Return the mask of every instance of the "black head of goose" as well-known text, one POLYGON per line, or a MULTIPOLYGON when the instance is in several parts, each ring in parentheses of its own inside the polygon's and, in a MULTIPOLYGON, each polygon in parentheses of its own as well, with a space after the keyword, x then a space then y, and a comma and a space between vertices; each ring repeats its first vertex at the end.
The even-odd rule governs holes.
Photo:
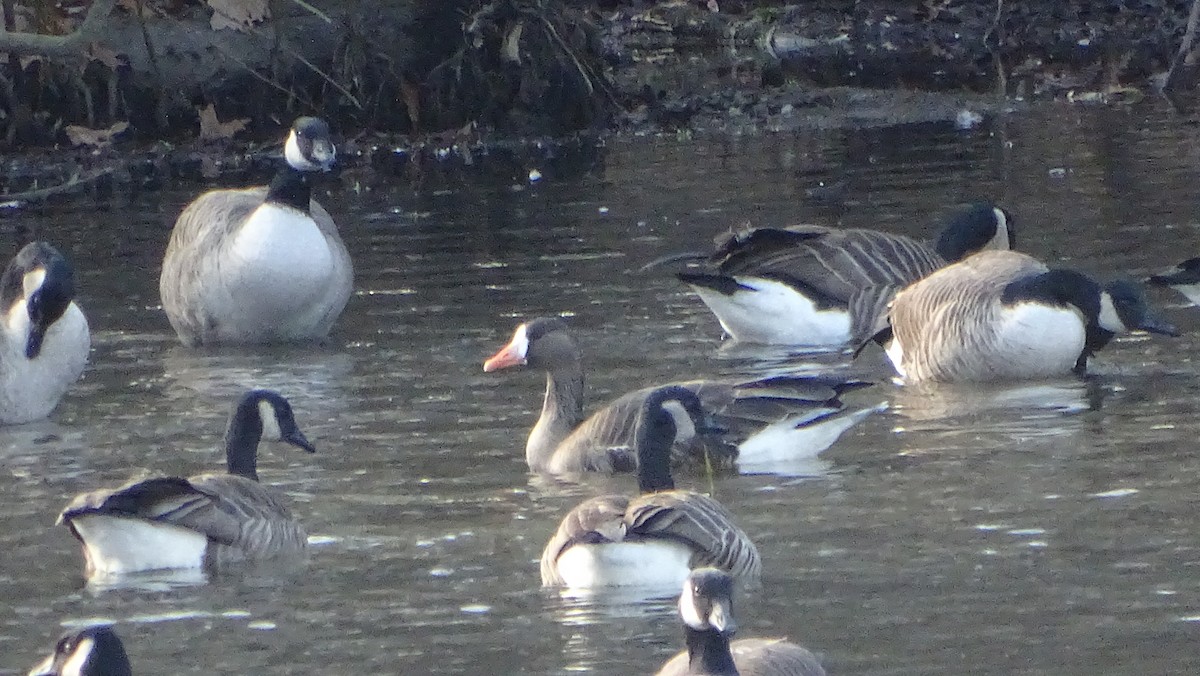
POLYGON ((1118 281, 1102 286, 1085 274, 1073 270, 1053 269, 1022 253, 997 251, 980 253, 942 269, 898 293, 890 311, 890 328, 880 334, 890 360, 907 382, 1016 380, 1056 376, 1085 370, 1088 357, 1108 343, 1115 334, 1136 330, 1175 335, 1178 331, 1153 315, 1139 286, 1127 281, 1118 281))
POLYGON ((348 252, 329 213, 311 198, 311 176, 329 169, 336 155, 327 123, 317 118, 301 117, 291 127, 284 148, 285 162, 268 187, 210 190, 189 204, 177 218, 163 261, 159 287, 163 308, 180 339, 185 345, 281 343, 324 338, 343 309, 352 291, 352 266, 348 252))
POLYGON ((656 673, 661 676, 824 676, 826 672, 817 657, 805 648, 781 639, 752 639, 730 640, 737 628, 733 607, 734 581, 726 572, 712 568, 701 568, 691 572, 684 582, 678 606, 684 626, 687 649, 673 657, 656 673))
POLYGON ((132 676, 132 669, 123 644, 111 625, 94 625, 68 631, 59 638, 52 654, 28 672, 29 676, 132 676))
MULTIPOLYGON (((717 425, 696 430, 677 403, 667 407, 675 416, 678 429, 675 446, 676 461, 725 466, 737 463, 784 462, 790 459, 811 458, 832 444, 841 433, 876 409, 846 410, 838 397, 843 393, 870 384, 833 377, 781 376, 742 382, 700 380, 677 383, 697 393, 704 410, 717 425)), ((546 389, 540 417, 526 440, 526 462, 533 472, 559 473, 632 471, 637 465, 633 442, 634 424, 646 397, 659 386, 635 390, 619 397, 584 419, 584 373, 579 349, 562 318, 538 318, 518 325, 509 343, 484 362, 484 372, 521 367, 543 370, 546 374, 546 389)))
POLYGON ((671 472, 671 447, 677 433, 676 416, 666 409, 669 403, 680 404, 697 427, 704 425, 705 416, 697 396, 684 386, 666 386, 653 390, 642 402, 634 432, 640 496, 606 495, 584 501, 566 515, 542 552, 540 568, 543 585, 577 588, 632 586, 663 590, 675 588, 693 567, 716 566, 746 581, 757 580, 762 567, 756 547, 721 504, 706 495, 676 489, 671 472))
POLYGON ((1193 257, 1180 263, 1172 269, 1159 274, 1153 275, 1146 279, 1147 283, 1156 286, 1169 287, 1174 289, 1183 295, 1194 305, 1200 305, 1200 257, 1193 257))
POLYGON ((0 424, 18 424, 40 419, 50 414, 66 391, 82 375, 90 349, 90 333, 86 318, 74 301, 76 292, 73 268, 64 256, 47 242, 34 242, 25 245, 9 263, 0 279, 0 304, 3 308, 3 338, 0 353, 0 424))
MULTIPOLYGON (((989 202, 971 205, 950 219, 933 245, 906 236, 865 229, 843 229, 812 225, 747 228, 718 238, 716 250, 705 258, 705 271, 678 273, 717 317, 727 334, 744 342, 838 348, 872 335, 880 326, 888 302, 897 290, 947 264, 977 251, 989 249, 1009 249, 1015 246, 1015 232, 1010 214, 989 202)), ((686 260, 698 254, 684 254, 663 260, 686 260)))
POLYGON ((88 575, 112 575, 159 569, 213 567, 228 563, 302 554, 306 544, 306 534, 283 499, 257 481, 257 449, 260 439, 282 441, 311 453, 316 450, 297 426, 290 403, 276 392, 253 389, 240 399, 230 418, 225 437, 226 472, 202 474, 189 477, 160 477, 134 481, 115 489, 104 489, 79 495, 71 501, 59 516, 58 522, 66 525, 82 545, 88 575))

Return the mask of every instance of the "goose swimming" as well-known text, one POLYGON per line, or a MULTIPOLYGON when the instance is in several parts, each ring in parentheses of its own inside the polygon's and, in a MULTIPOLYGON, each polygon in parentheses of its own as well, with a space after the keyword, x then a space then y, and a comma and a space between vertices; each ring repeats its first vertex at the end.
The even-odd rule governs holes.
POLYGON ((336 155, 327 124, 318 118, 301 117, 294 122, 284 147, 285 163, 268 187, 214 190, 203 194, 185 208, 176 221, 163 262, 159 286, 163 307, 173 328, 185 345, 248 344, 307 341, 324 338, 346 305, 352 290, 352 266, 349 254, 329 213, 311 197, 311 174, 330 169, 336 155))
POLYGON ((57 641, 53 653, 28 672, 28 676, 132 676, 132 669, 123 644, 111 625, 93 625, 67 631, 57 641))

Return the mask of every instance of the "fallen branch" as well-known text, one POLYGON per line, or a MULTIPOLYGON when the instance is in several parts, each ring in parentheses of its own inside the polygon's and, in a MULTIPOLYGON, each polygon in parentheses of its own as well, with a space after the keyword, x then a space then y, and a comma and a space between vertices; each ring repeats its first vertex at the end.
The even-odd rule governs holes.
POLYGON ((1187 23, 1184 37, 1168 71, 1163 89, 1168 92, 1189 88, 1195 84, 1197 77, 1197 67, 1192 56, 1193 45, 1200 22, 1200 0, 1193 0, 1187 23))
POLYGON ((109 167, 74 176, 63 184, 4 195, 0 195, 0 203, 21 202, 19 203, 41 202, 57 196, 75 194, 83 192, 99 180, 114 173, 115 169, 109 167))
POLYGON ((70 34, 61 36, 19 32, 0 32, 0 51, 20 56, 75 57, 81 56, 90 43, 97 40, 117 0, 95 0, 88 9, 85 17, 78 29, 70 34))

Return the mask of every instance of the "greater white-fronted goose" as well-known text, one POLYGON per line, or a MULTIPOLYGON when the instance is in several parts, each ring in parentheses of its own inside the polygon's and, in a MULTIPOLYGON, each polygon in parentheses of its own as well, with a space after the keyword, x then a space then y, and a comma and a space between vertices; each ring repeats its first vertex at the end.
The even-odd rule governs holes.
POLYGON ((308 341, 325 337, 352 294, 352 266, 349 254, 329 213, 310 197, 310 175, 330 168, 336 155, 327 124, 318 118, 301 117, 293 124, 285 145, 285 164, 268 187, 208 191, 188 205, 176 221, 163 262, 159 286, 163 307, 173 328, 185 345, 250 344, 308 341))
POLYGON ((28 672, 29 676, 132 676, 132 669, 123 644, 111 625, 92 625, 65 632, 58 640, 52 654, 28 672))
POLYGON ((639 496, 607 495, 585 500, 566 515, 544 549, 540 566, 543 585, 582 588, 632 586, 668 589, 676 587, 693 567, 714 566, 747 581, 757 580, 762 569, 757 549, 720 503, 707 495, 676 489, 671 474, 671 448, 677 433, 677 417, 666 409, 669 402, 677 402, 696 428, 703 425, 706 417, 696 394, 681 386, 666 386, 652 390, 641 402, 634 428, 634 446, 638 462, 639 496))
POLYGON ((1007 251, 982 252, 933 273, 898 293, 889 312, 890 326, 878 336, 897 372, 909 383, 932 381, 996 381, 1040 378, 1085 371, 1088 357, 1111 341, 1114 334, 1138 330, 1177 336, 1175 328, 1153 316, 1140 287, 1129 281, 1113 281, 1103 287, 1085 274, 1071 270, 1050 268, 1028 255, 1007 251))
POLYGON ((275 391, 253 390, 242 396, 231 415, 225 438, 227 472, 202 474, 189 477, 160 477, 135 481, 115 489, 105 489, 79 495, 60 514, 58 522, 67 526, 83 547, 87 576, 121 574, 160 569, 214 567, 229 563, 298 555, 306 548, 306 533, 282 498, 257 481, 257 449, 260 439, 283 441, 311 453, 316 451, 298 427, 290 403, 275 391))
POLYGON ((1194 305, 1200 305, 1200 257, 1193 257, 1180 263, 1174 268, 1163 273, 1151 276, 1146 280, 1150 285, 1169 287, 1174 289, 1183 295, 1194 305))
POLYGON ((3 341, 0 347, 0 424, 19 424, 41 419, 49 415, 70 386, 78 380, 85 367, 90 349, 89 323, 74 300, 76 291, 73 270, 69 262, 52 246, 42 241, 25 245, 10 262, 0 278, 0 305, 3 309, 3 341))
MULTIPOLYGON (((792 458, 812 457, 832 444, 840 434, 877 408, 846 411, 837 397, 844 392, 869 384, 833 377, 782 376, 739 383, 701 380, 678 383, 699 395, 705 410, 719 425, 698 432, 678 407, 673 407, 677 420, 676 460, 683 462, 697 461, 726 466, 738 460, 750 464, 771 464, 792 458)), ((655 386, 632 391, 610 402, 584 419, 584 375, 580 353, 562 318, 538 318, 518 325, 510 342, 484 363, 485 372, 515 367, 545 370, 547 382, 541 416, 527 438, 525 459, 532 472, 559 473, 632 471, 637 465, 632 442, 634 425, 645 399, 655 386)))
POLYGON ((807 649, 782 639, 744 639, 729 641, 737 629, 733 608, 734 581, 726 572, 712 568, 701 568, 691 572, 685 581, 679 601, 679 611, 684 624, 687 649, 666 662, 657 674, 663 676, 825 676, 825 671, 819 659, 807 649))
MULTIPOLYGON (((1009 214, 990 203, 978 203, 955 215, 932 245, 906 236, 865 229, 842 229, 813 225, 748 228, 719 237, 715 251, 706 257, 705 272, 681 272, 676 275, 689 285, 719 320, 726 333, 742 342, 835 348, 867 338, 881 327, 887 304, 897 290, 966 255, 985 249, 1012 249, 1015 245, 1015 234, 1009 214)), ((701 254, 684 254, 663 260, 698 258, 701 254)))

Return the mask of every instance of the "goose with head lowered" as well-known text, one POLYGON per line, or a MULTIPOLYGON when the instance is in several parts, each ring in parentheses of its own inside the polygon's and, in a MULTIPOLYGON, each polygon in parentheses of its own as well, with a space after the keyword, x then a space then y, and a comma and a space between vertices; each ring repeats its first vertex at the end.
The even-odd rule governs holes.
POLYGON ((0 348, 0 424, 20 424, 44 418, 50 414, 70 386, 78 380, 84 370, 90 349, 90 334, 87 320, 75 301, 75 281, 72 266, 55 248, 44 242, 34 242, 24 246, 10 262, 0 279, 0 303, 3 307, 3 339, 0 348))
POLYGON ((163 308, 184 345, 247 344, 302 342, 325 338, 352 293, 352 267, 350 256, 329 213, 311 197, 312 175, 330 168, 336 155, 327 124, 319 118, 301 117, 293 124, 285 145, 285 162, 268 187, 215 190, 205 193, 188 205, 176 220, 161 268, 160 291, 163 308))
POLYGON ((750 639, 730 640, 737 629, 733 608, 734 580, 724 571, 711 568, 693 570, 683 584, 678 607, 684 625, 687 649, 673 657, 657 672, 657 676, 825 676, 825 671, 818 657, 801 646, 779 639, 750 639))
POLYGON ((1172 269, 1159 274, 1153 275, 1147 278, 1146 282, 1151 285, 1173 288, 1184 296, 1194 305, 1200 305, 1200 257, 1193 257, 1180 263, 1172 269))
MULTIPOLYGON (((700 380, 677 383, 697 393, 707 414, 720 424, 697 431, 678 405, 668 407, 677 416, 676 459, 684 464, 709 462, 715 465, 780 465, 792 460, 811 459, 834 442, 843 432, 878 408, 846 410, 838 399, 842 393, 869 385, 865 382, 818 376, 778 376, 743 382, 700 380)), ((538 318, 518 325, 509 343, 483 363, 485 372, 517 367, 545 370, 547 382, 541 415, 526 441, 526 460, 531 471, 552 474, 631 471, 638 465, 633 446, 634 424, 647 396, 658 386, 627 392, 584 419, 584 376, 579 349, 562 318, 538 318)))
POLYGON ((230 418, 225 438, 227 472, 188 477, 161 477, 138 480, 115 489, 105 489, 79 495, 61 512, 58 522, 66 525, 82 545, 88 575, 116 575, 158 569, 217 567, 223 564, 301 555, 306 547, 306 533, 282 498, 259 482, 257 471, 257 449, 260 439, 282 441, 311 453, 316 451, 296 424, 290 403, 275 391, 253 389, 239 400, 230 418))
POLYGON ((941 267, 982 249, 1012 249, 1016 242, 1012 219, 1004 210, 990 203, 977 203, 955 215, 932 245, 906 236, 865 229, 843 229, 812 225, 748 228, 718 238, 716 249, 712 254, 680 254, 649 264, 647 268, 671 261, 705 259, 706 271, 677 273, 678 278, 690 286, 715 315, 728 335, 742 342, 829 348, 839 348, 866 338, 876 331, 894 292, 941 267))
POLYGON ((1143 290, 1132 282, 1121 280, 1102 285, 1083 273, 1066 269, 1051 269, 1032 257, 1015 252, 982 252, 936 272, 897 293, 889 313, 890 326, 875 335, 895 368, 907 383, 1025 380, 1085 372, 1088 359, 1118 334, 1138 330, 1168 335, 1179 335, 1175 328, 1157 318, 1148 307, 1143 290))
POLYGON ((132 676, 132 669, 123 644, 111 625, 92 625, 66 632, 58 639, 53 653, 28 672, 28 676, 132 676))
POLYGON ((756 547, 721 504, 709 496, 675 488, 670 469, 671 446, 678 431, 675 415, 666 409, 669 402, 677 403, 687 414, 693 426, 703 427, 706 416, 695 393, 682 386, 665 386, 653 390, 642 400, 634 428, 634 445, 638 460, 639 496, 607 495, 585 500, 566 515, 544 549, 540 566, 543 585, 579 588, 630 586, 670 589, 678 586, 691 569, 701 566, 715 566, 747 581, 757 581, 762 567, 756 547))

